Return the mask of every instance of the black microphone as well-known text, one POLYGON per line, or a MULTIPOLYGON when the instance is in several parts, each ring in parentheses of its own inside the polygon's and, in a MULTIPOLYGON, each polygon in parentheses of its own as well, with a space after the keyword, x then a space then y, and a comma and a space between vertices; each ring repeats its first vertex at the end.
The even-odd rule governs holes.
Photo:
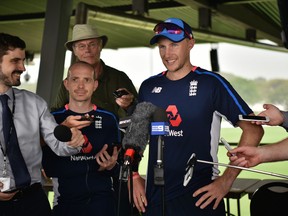
POLYGON ((128 115, 119 119, 119 126, 120 130, 124 132, 125 134, 125 130, 131 123, 131 117, 136 108, 136 107, 138 103, 139 102, 134 102, 127 110, 126 114, 128 115))
POLYGON ((169 133, 169 126, 168 121, 167 114, 165 110, 159 107, 158 106, 156 110, 153 114, 153 121, 151 124, 151 135, 156 135, 158 136, 157 157, 157 164, 154 168, 154 184, 163 186, 164 184, 164 178, 163 159, 163 155, 164 143, 163 136, 168 135, 169 133))
POLYGON ((138 171, 138 163, 140 162, 141 156, 145 149, 149 139, 150 134, 149 133, 149 128, 152 116, 156 109, 156 106, 149 102, 140 102, 136 107, 131 117, 131 122, 126 130, 122 142, 122 146, 125 151, 123 164, 126 166, 132 165, 132 171, 138 171))
MULTIPOLYGON (((64 125, 59 125, 55 127, 54 131, 54 135, 56 138, 57 139, 62 142, 67 142, 71 141, 72 137, 72 133, 69 127, 68 127, 64 125)), ((90 153, 92 150, 92 145, 89 141, 86 135, 83 135, 85 141, 84 142, 82 146, 81 152, 84 153, 90 153)))
POLYGON ((66 142, 71 141, 72 135, 72 133, 69 127, 63 125, 59 125, 55 127, 54 131, 54 135, 56 138, 57 139, 62 142, 66 142))

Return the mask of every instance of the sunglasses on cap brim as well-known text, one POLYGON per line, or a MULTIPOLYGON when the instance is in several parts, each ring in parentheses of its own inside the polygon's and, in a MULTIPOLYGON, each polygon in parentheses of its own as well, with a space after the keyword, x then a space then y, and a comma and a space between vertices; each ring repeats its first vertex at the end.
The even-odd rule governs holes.
POLYGON ((159 34, 165 30, 166 28, 166 31, 170 34, 174 34, 179 35, 177 34, 182 34, 183 31, 189 39, 192 39, 193 37, 193 35, 188 33, 188 32, 184 30, 184 29, 177 25, 172 23, 168 23, 162 22, 160 23, 158 23, 154 28, 154 30, 155 34, 159 34))

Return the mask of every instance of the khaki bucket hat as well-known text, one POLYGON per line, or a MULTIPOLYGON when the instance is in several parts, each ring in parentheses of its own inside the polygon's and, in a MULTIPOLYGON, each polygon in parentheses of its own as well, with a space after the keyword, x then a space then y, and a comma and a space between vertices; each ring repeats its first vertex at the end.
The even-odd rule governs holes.
POLYGON ((72 46, 74 42, 82 40, 97 38, 99 38, 102 40, 103 48, 104 48, 107 42, 108 38, 106 35, 99 36, 98 31, 97 33, 96 29, 92 28, 92 26, 87 24, 76 24, 73 28, 72 36, 72 40, 66 42, 65 45, 68 50, 73 51, 72 46))

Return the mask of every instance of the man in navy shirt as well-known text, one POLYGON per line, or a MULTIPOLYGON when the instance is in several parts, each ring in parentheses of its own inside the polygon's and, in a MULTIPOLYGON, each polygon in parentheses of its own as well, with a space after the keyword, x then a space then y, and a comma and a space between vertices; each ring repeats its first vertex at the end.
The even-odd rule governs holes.
POLYGON ((144 81, 141 85, 139 92, 139 102, 146 101, 166 110, 170 125, 169 134, 164 137, 163 163, 164 171, 164 186, 155 185, 153 169, 157 163, 157 141, 155 137, 151 137, 149 148, 149 154, 148 169, 146 181, 146 190, 144 190, 144 180, 138 175, 134 173, 134 202, 139 211, 145 212, 145 216, 165 215, 170 216, 186 216, 190 215, 199 216, 225 216, 225 210, 223 198, 228 192, 239 171, 234 169, 228 169, 220 176, 217 166, 195 163, 193 177, 185 187, 183 183, 186 165, 192 153, 195 153, 198 159, 217 162, 217 154, 222 118, 226 119, 235 127, 239 126, 243 131, 239 142, 240 146, 248 145, 253 146, 258 145, 263 135, 263 130, 261 126, 251 124, 238 119, 238 114, 254 115, 253 112, 227 81, 217 73, 212 72, 193 65, 190 61, 190 53, 195 43, 191 27, 181 19, 170 18, 157 24, 154 29, 155 35, 150 41, 151 45, 157 43, 161 59, 167 70, 144 81))
POLYGON ((121 138, 118 128, 118 122, 115 115, 98 107, 91 102, 91 96, 96 89, 98 84, 94 68, 88 63, 79 61, 70 66, 67 77, 64 81, 64 84, 69 93, 69 103, 52 113, 58 123, 62 123, 67 117, 72 116, 80 121, 81 115, 91 119, 82 122, 90 122, 89 126, 81 128, 82 133, 86 136, 85 148, 78 154, 68 157, 58 157, 47 148, 44 147, 43 162, 43 166, 47 175, 53 177, 53 188, 56 195, 56 204, 53 209, 53 213, 57 216, 68 215, 94 215, 111 216, 116 215, 116 204, 114 198, 112 176, 118 173, 118 166, 117 161, 118 155, 118 151, 115 146, 109 154, 108 148, 114 143, 119 143, 121 138))

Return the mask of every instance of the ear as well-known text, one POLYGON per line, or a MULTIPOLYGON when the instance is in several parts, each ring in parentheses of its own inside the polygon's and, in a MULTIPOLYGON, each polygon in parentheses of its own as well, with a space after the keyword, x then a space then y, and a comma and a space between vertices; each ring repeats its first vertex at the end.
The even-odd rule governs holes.
POLYGON ((95 80, 94 83, 94 91, 97 89, 98 85, 98 80, 95 80))
POLYGON ((63 83, 67 91, 68 91, 68 82, 67 78, 63 80, 63 83))
POLYGON ((190 50, 194 47, 195 41, 195 39, 193 38, 188 41, 188 46, 190 50))

